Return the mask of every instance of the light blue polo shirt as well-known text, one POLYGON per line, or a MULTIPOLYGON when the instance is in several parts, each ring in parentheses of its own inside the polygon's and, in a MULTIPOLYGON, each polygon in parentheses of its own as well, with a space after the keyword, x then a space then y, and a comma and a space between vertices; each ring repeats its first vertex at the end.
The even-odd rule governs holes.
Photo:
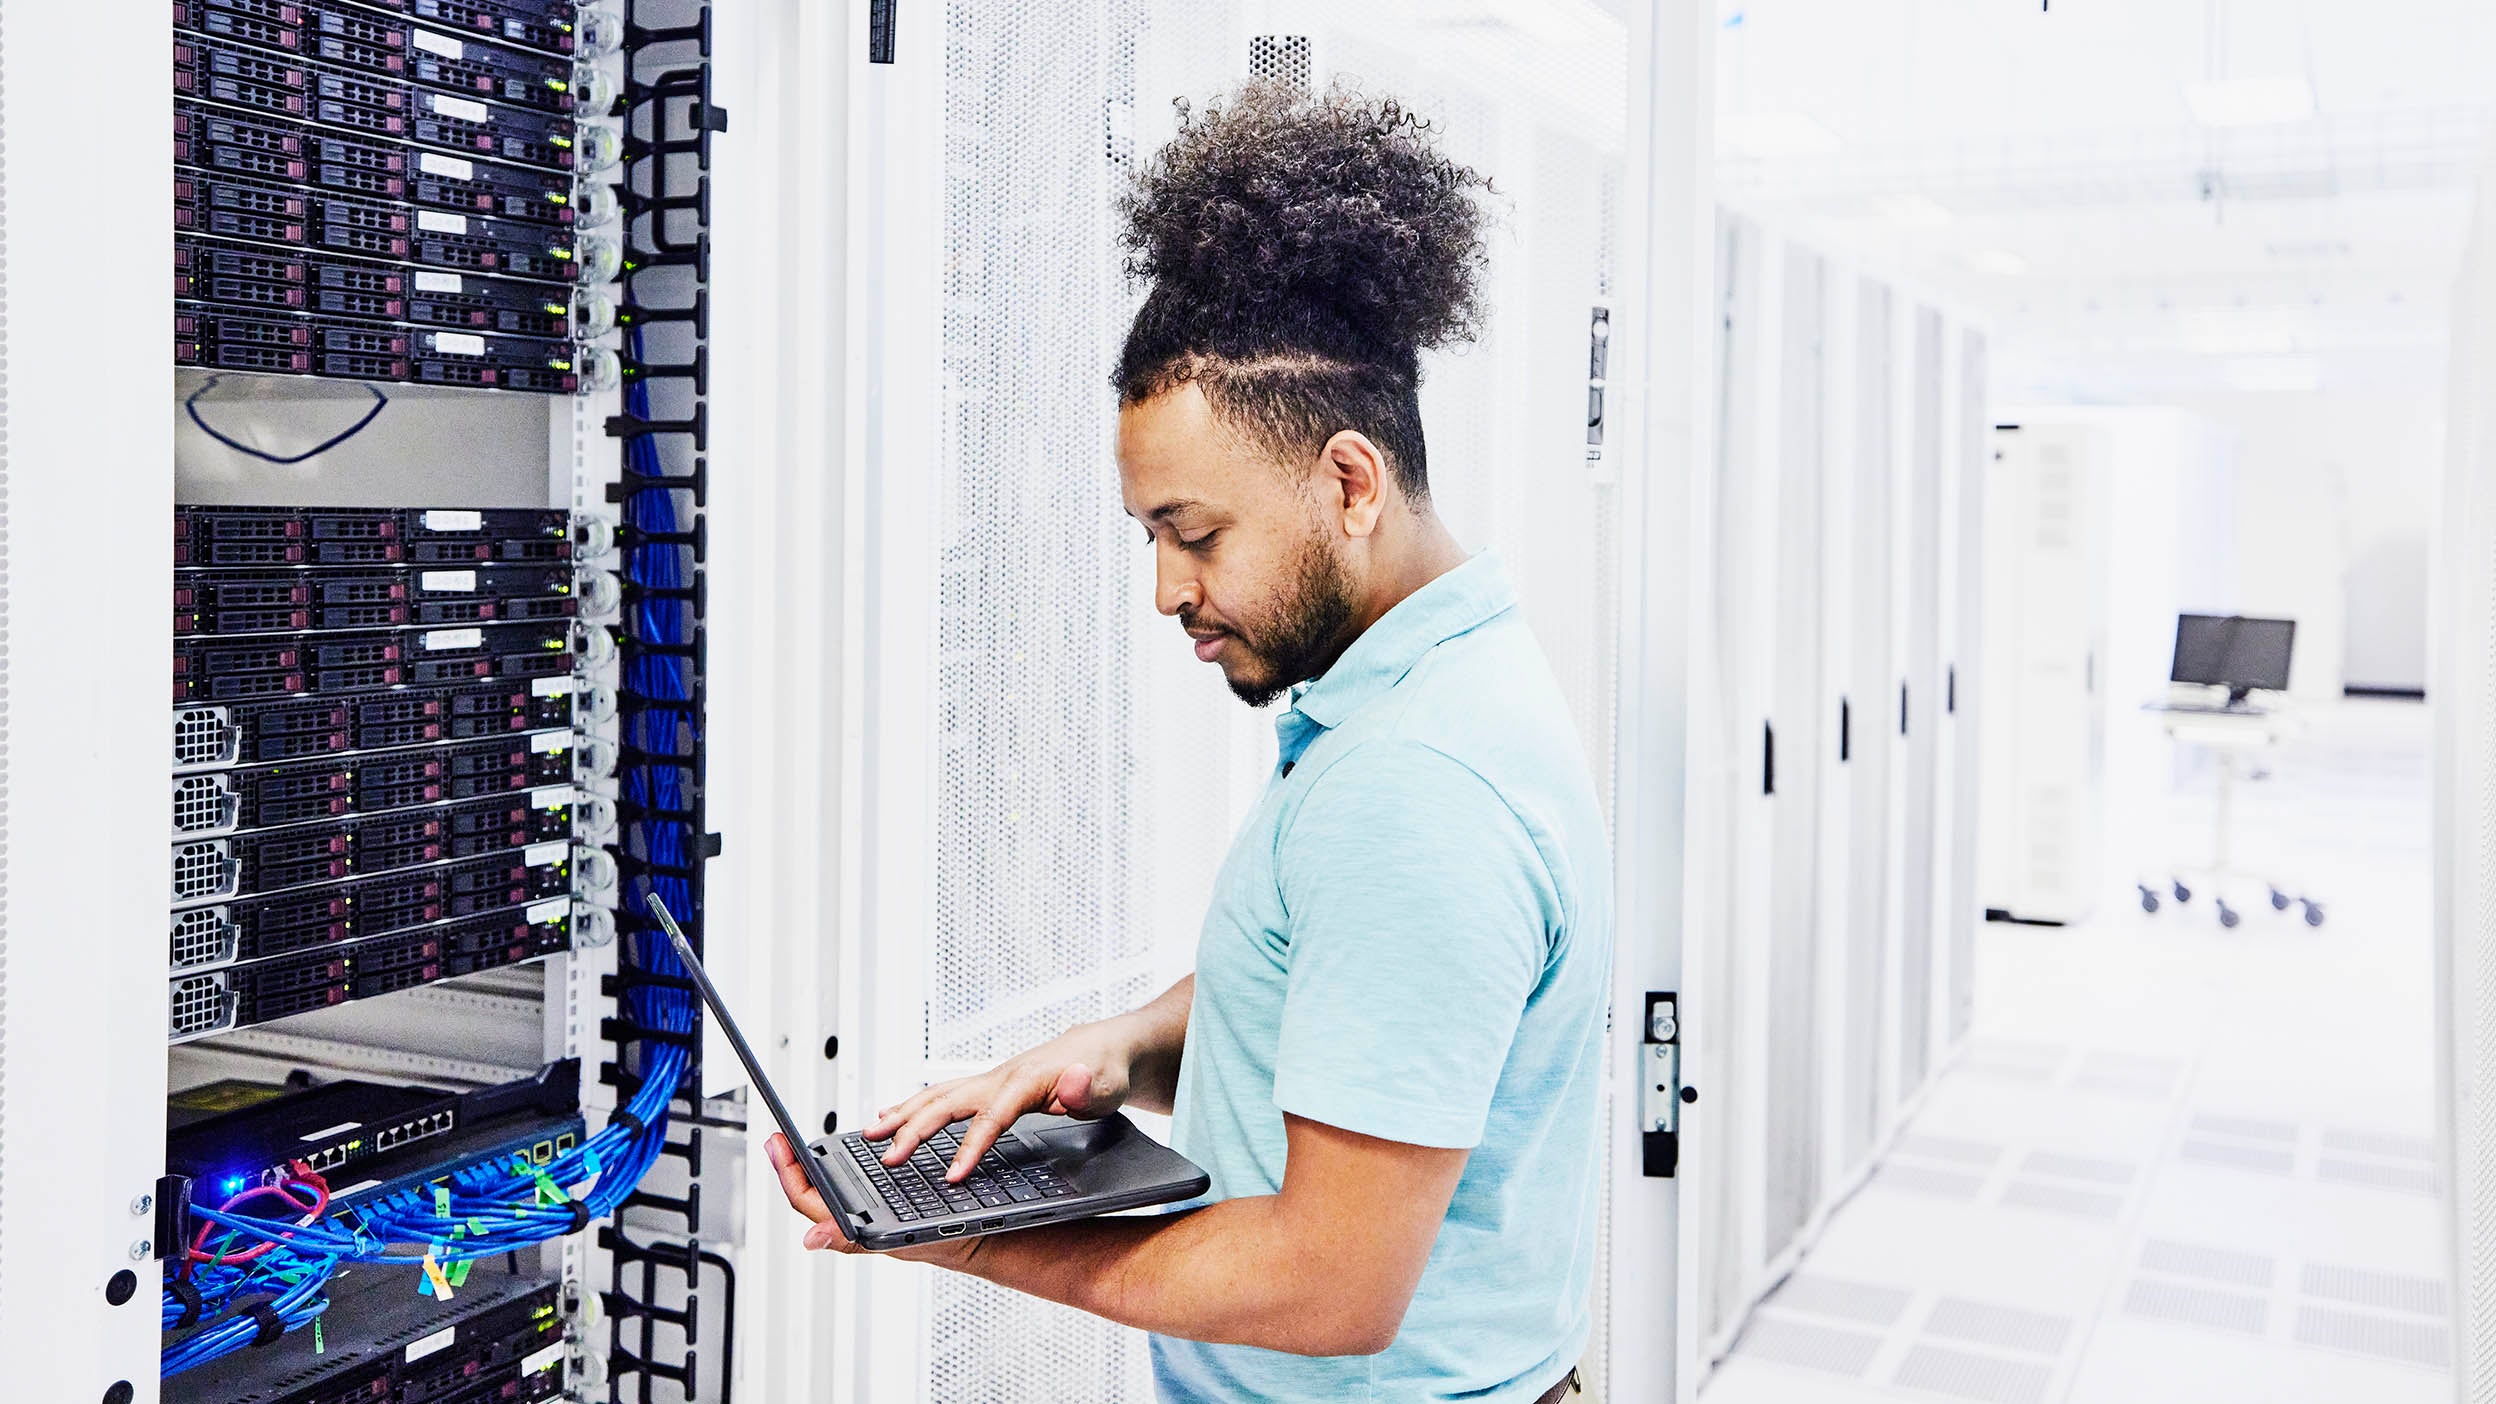
POLYGON ((1208 1201, 1276 1193, 1286 1172, 1285 1112, 1394 1142, 1472 1150, 1398 1338, 1378 1356, 1317 1358, 1155 1336, 1150 1344, 1165 1401, 1531 1401, 1575 1366, 1586 1343, 1599 1190, 1599 1077, 1612 933, 1608 839, 1586 759, 1558 684, 1522 617, 1505 568, 1485 552, 1413 593, 1375 623, 1278 719, 1278 770, 1226 857, 1201 937, 1174 1120, 1174 1144, 1210 1174, 1208 1201))

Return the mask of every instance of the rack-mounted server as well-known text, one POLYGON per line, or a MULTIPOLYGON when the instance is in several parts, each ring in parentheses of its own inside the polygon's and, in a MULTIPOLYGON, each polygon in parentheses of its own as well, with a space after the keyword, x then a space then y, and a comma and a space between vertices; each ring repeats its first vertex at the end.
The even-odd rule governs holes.
POLYGON ((175 971, 213 969, 319 948, 341 947, 372 938, 440 927, 454 952, 543 945, 557 950, 570 939, 569 860, 551 847, 510 856, 473 859, 401 873, 355 879, 333 885, 178 909, 169 915, 168 966, 175 971))
POLYGON ((332 130, 268 114, 232 110, 194 102, 177 102, 175 109, 175 163, 201 171, 303 185, 338 193, 559 227, 586 222, 572 174, 431 151, 398 142, 332 130))
POLYGON ((181 772, 428 745, 435 742, 509 736, 571 725, 575 715, 574 679, 561 676, 460 687, 403 687, 351 698, 287 700, 227 705, 192 705, 174 709, 171 732, 173 770, 181 772))
POLYGON ((530 791, 217 837, 181 839, 172 844, 172 901, 185 904, 290 889, 459 859, 490 855, 571 837, 577 792, 565 784, 530 791))
POLYGON ((299 565, 435 565, 566 562, 573 559, 573 526, 568 512, 545 509, 325 508, 182 505, 174 510, 174 563, 177 567, 299 565))
POLYGON ((176 577, 173 625, 177 637, 461 625, 571 619, 579 612, 574 573, 564 566, 469 566, 323 572, 317 569, 196 571, 176 577))
POLYGON ((173 661, 173 701, 232 701, 376 691, 399 686, 568 675, 572 666, 573 625, 568 620, 386 632, 255 635, 177 640, 173 661))
POLYGON ((439 149, 454 155, 487 158, 569 172, 581 166, 579 129, 571 116, 467 96, 408 82, 400 76, 364 71, 179 30, 174 34, 174 84, 176 99, 189 98, 439 149))
POLYGON ((500 914, 307 949, 260 961, 172 973, 169 983, 169 1037, 179 1042, 558 953, 571 945, 567 900, 561 917, 549 908, 543 921, 529 921, 525 912, 500 914))
POLYGON ((569 731, 550 731, 456 746, 277 765, 178 774, 171 780, 173 836, 202 837, 386 812, 559 785, 573 778, 572 737, 569 731))
POLYGON ((345 69, 553 112, 572 112, 583 84, 570 57, 509 45, 420 24, 398 16, 325 0, 175 0, 175 25, 206 37, 267 50, 284 57, 313 57, 345 69))

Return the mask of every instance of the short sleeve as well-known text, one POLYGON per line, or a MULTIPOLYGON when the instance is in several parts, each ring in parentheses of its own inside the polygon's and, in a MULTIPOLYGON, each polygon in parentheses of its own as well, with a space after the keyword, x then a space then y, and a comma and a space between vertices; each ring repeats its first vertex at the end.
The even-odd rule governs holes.
POLYGON ((1438 750, 1410 742, 1372 742, 1352 749, 1315 781, 1277 844, 1277 877, 1288 919, 1289 962, 1273 1097, 1280 1110, 1366 1135, 1417 1145, 1467 1149, 1479 1143, 1495 1087, 1559 921, 1555 886, 1526 826, 1493 788, 1473 771, 1438 750))

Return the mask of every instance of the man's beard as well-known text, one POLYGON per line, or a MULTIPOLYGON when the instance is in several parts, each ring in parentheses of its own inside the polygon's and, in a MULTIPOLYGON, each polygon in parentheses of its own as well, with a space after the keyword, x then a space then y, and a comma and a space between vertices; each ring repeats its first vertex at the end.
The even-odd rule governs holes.
MULTIPOLYGON (((1263 707, 1296 683, 1313 678, 1331 664, 1344 645, 1343 636, 1355 615, 1352 585, 1324 538, 1312 535, 1299 554, 1283 591, 1255 622, 1243 620, 1226 627, 1239 645, 1264 666, 1264 673, 1252 677, 1226 672, 1226 681, 1236 696, 1252 707, 1263 707)), ((1192 623, 1183 612, 1181 624, 1192 623)))

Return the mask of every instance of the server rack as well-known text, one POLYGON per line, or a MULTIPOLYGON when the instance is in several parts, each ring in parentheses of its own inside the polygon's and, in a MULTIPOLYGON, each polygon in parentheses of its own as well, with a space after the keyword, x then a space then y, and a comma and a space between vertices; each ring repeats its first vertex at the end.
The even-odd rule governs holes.
POLYGON ((689 1383, 705 1306, 687 1304, 680 1339, 643 1340, 639 1383, 607 1375, 609 1314, 587 1327, 629 1253, 611 1225, 664 1199, 628 1145, 690 1146, 698 1046, 685 997, 616 914, 661 879, 698 915, 703 830, 698 555, 700 501, 651 506, 642 454, 649 384, 704 372, 641 339, 671 314, 638 277, 613 288, 631 226, 616 182, 674 143, 663 130, 632 146, 623 79, 705 22, 568 0, 186 0, 173 10, 172 80, 78 86, 71 71, 130 49, 161 63, 164 9, 108 2, 11 13, 0 27, 0 123, 26 152, 0 170, 18 219, 0 228, 14 323, 50 344, 45 367, 0 381, 17 432, 0 440, 34 518, 1 519, 0 579, 22 592, 10 661, 45 672, 16 691, 0 887, 18 898, 0 935, 0 1066, 0 1296, 8 1301, 0 1392, 35 1399, 456 1398, 641 1397, 672 1367, 689 1383), (355 1080, 487 1089, 585 1063, 558 1110, 471 1098, 487 1124, 345 1128, 323 1150, 259 1149, 260 1177, 166 1166, 166 1125, 292 1103, 300 1087, 355 1080), (282 1245, 236 1219, 271 1185, 318 1202, 282 1245), (28 916, 79 937, 30 948, 28 916), (90 270, 172 267, 174 280, 108 278, 90 270), (217 1282, 259 1255, 283 1274, 217 1282), (136 331, 173 318, 174 356, 136 331), (64 1156, 112 1205, 46 1165, 64 1156), (30 450, 78 470, 30 476, 30 450), (111 149, 111 182, 78 169, 111 149))

